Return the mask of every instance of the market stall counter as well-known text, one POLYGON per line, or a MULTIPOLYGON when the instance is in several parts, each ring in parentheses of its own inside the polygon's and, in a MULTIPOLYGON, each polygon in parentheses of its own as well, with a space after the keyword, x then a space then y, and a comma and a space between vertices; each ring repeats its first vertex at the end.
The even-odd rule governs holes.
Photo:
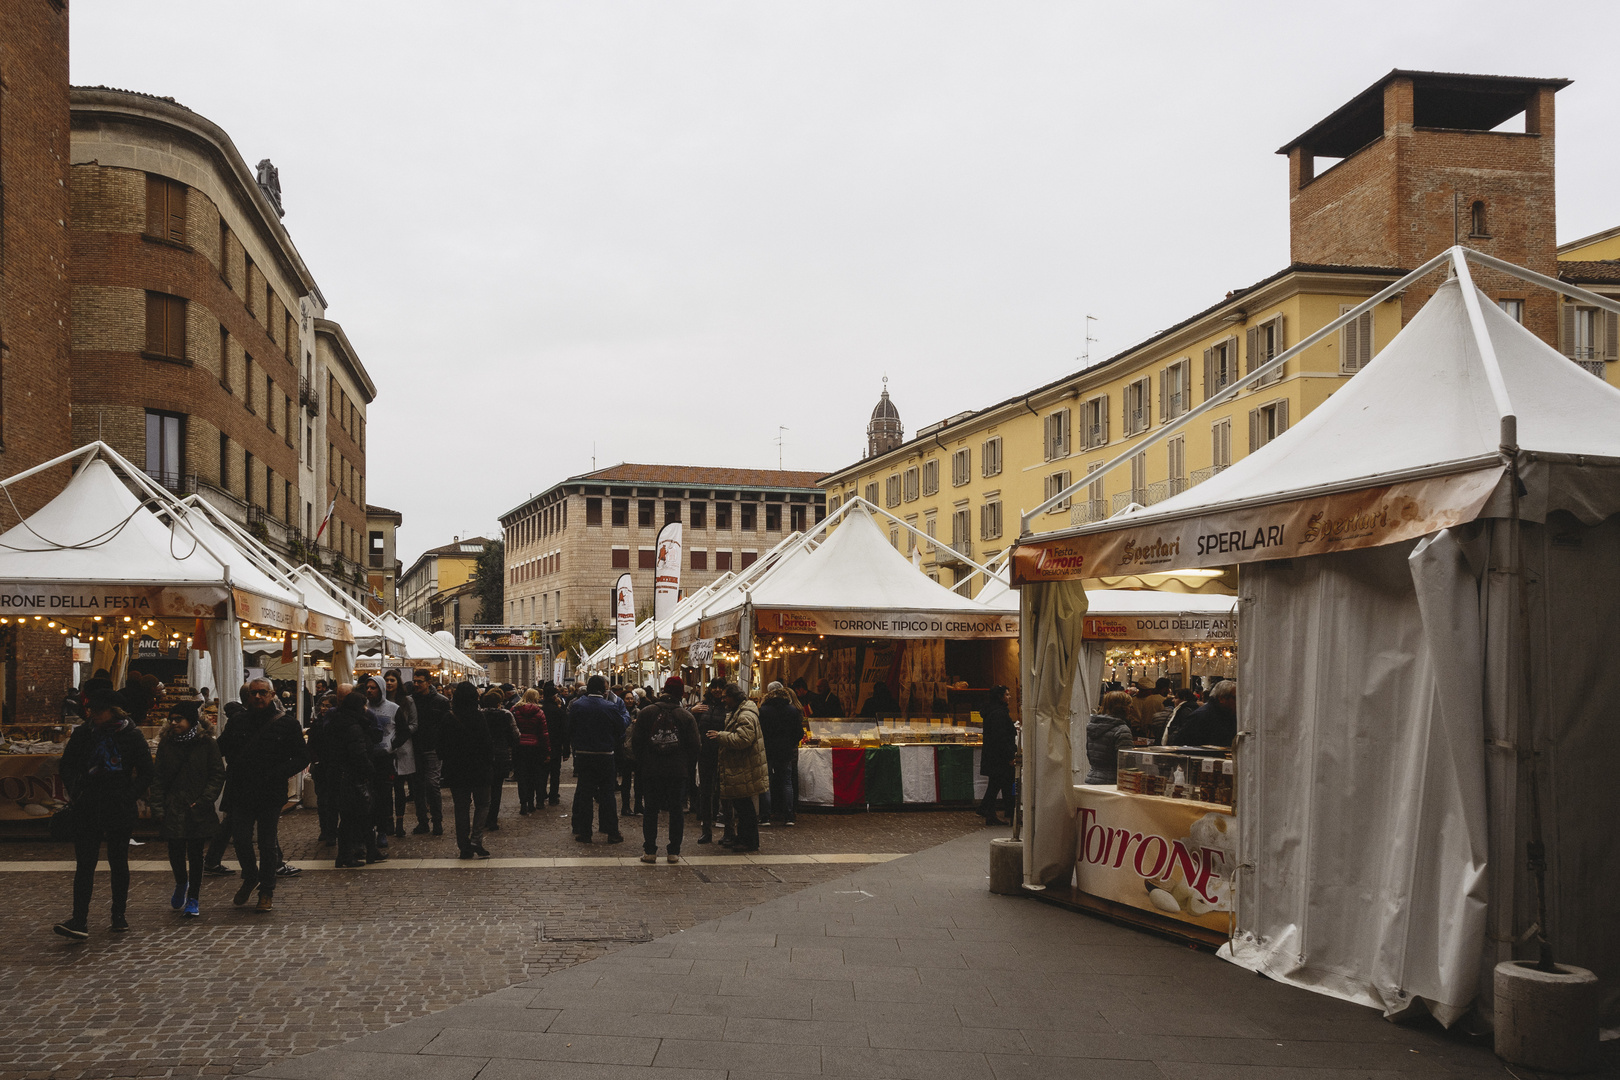
POLYGON ((982 741, 982 725, 976 721, 946 717, 814 718, 809 721, 811 732, 798 754, 798 803, 802 807, 850 809, 966 805, 984 796, 986 779, 978 773, 982 741))

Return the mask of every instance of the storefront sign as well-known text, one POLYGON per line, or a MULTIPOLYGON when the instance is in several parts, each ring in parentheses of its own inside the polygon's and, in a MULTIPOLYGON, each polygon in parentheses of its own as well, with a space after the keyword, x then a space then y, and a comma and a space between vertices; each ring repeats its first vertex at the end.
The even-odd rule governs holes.
POLYGON ((714 639, 698 639, 691 644, 688 655, 688 663, 694 666, 708 664, 713 661, 715 643, 714 639))
POLYGON ((288 630, 296 629, 296 611, 292 606, 240 590, 232 589, 236 610, 236 617, 253 625, 288 630))
MULTIPOLYGON (((717 639, 738 636, 741 622, 741 612, 735 611, 702 620, 696 630, 696 637, 717 639)), ((689 628, 686 632, 691 632, 689 628)))
POLYGON ((59 776, 60 756, 52 754, 0 754, 0 820, 38 820, 49 815, 40 810, 53 812, 68 801, 67 792, 59 776))
POLYGON ((92 586, 66 583, 0 582, 0 615, 43 615, 64 618, 103 616, 213 618, 222 616, 220 609, 226 597, 225 588, 212 586, 172 587, 92 586))
POLYGON ((1013 555, 1013 584, 1206 568, 1380 546, 1419 537, 1474 519, 1499 483, 1503 469, 1494 467, 1454 476, 1436 477, 1240 510, 1216 510, 1200 516, 1111 529, 1019 545, 1013 555))
POLYGON ((348 620, 335 618, 309 609, 305 619, 304 630, 310 636, 342 643, 353 641, 353 633, 348 620))
POLYGON ((544 651, 544 628, 536 626, 472 626, 463 628, 461 650, 472 656, 502 653, 517 654, 532 654, 544 651))
POLYGON ((1237 621, 1235 616, 1204 614, 1129 616, 1084 616, 1083 635, 1088 640, 1103 640, 1194 641, 1236 641, 1237 621))
POLYGON ((1076 884, 1082 893, 1224 934, 1228 932, 1235 891, 1237 835, 1235 816, 1201 802, 1120 793, 1111 787, 1077 786, 1077 821, 1076 884))
POLYGON ((972 639, 1018 637, 1018 615, 992 612, 949 614, 883 611, 759 611, 757 624, 761 633, 778 634, 790 633, 882 638, 927 638, 972 639))

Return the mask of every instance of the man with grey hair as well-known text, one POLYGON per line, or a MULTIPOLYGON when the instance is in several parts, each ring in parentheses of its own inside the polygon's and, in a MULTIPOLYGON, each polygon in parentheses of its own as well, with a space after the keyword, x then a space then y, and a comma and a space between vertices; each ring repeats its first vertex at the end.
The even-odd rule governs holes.
POLYGON ((1237 691, 1236 682, 1224 679, 1213 687, 1205 704, 1193 712, 1176 734, 1177 742, 1182 745, 1230 747, 1235 741, 1237 730, 1236 701, 1237 691))
POLYGON ((217 741, 227 766, 225 808, 234 821, 234 847, 241 866, 242 883, 232 900, 238 907, 246 904, 256 888, 259 893, 258 912, 273 911, 273 896, 280 859, 278 839, 279 818, 286 796, 286 781, 307 767, 310 759, 299 722, 282 708, 268 679, 253 679, 246 688, 246 710, 225 725, 217 741), (255 859, 254 832, 258 834, 258 853, 255 859))

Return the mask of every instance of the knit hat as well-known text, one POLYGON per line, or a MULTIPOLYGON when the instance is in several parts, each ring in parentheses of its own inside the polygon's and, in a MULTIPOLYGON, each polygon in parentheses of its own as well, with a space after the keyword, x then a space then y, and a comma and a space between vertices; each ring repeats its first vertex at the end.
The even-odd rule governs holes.
POLYGON ((679 699, 684 693, 684 683, 681 678, 672 676, 666 682, 663 687, 663 692, 668 695, 679 699))
POLYGON ((185 717, 194 728, 198 725, 200 717, 200 703, 194 700, 182 699, 171 704, 167 713, 171 718, 178 717, 185 717))

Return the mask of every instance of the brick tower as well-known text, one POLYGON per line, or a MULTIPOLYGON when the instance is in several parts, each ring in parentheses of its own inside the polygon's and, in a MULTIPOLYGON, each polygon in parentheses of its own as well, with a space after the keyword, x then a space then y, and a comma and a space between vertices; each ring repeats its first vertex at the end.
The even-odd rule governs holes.
MULTIPOLYGON (((1413 268, 1457 242, 1548 275, 1556 275, 1554 96, 1569 80, 1467 75, 1395 70, 1278 151, 1289 158, 1291 257, 1294 263, 1413 268), (1523 130, 1492 130, 1516 118, 1523 114, 1523 130)), ((1557 303, 1554 295, 1499 275, 1474 270, 1475 281, 1494 299, 1524 299, 1524 323, 1547 342, 1557 344, 1557 303)), ((1418 310, 1441 281, 1436 276, 1403 297, 1403 323, 1418 310)))

